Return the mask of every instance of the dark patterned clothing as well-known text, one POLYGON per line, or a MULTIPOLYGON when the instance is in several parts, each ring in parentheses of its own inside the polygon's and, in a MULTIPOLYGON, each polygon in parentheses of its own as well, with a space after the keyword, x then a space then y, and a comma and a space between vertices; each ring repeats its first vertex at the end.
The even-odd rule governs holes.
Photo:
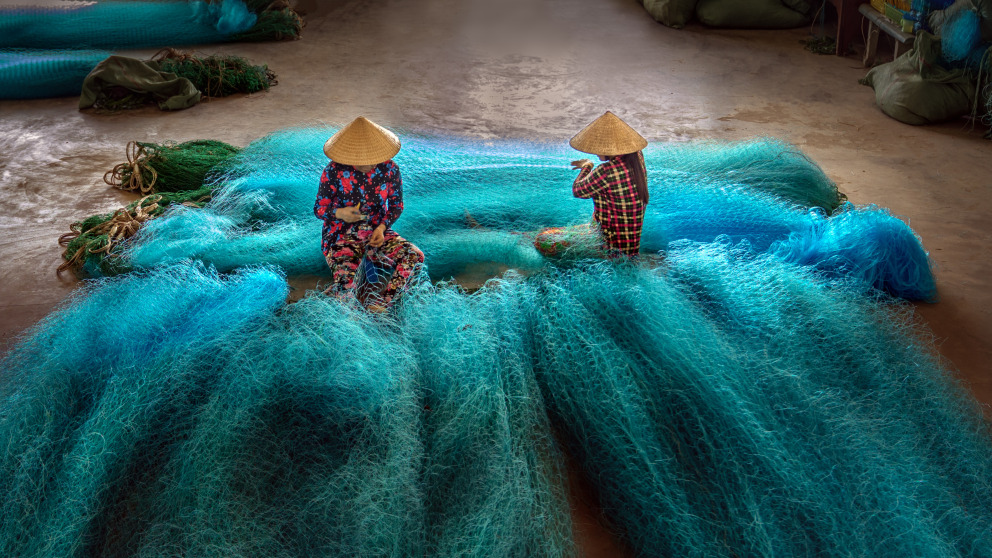
POLYGON ((348 166, 331 161, 322 174, 313 213, 324 222, 322 237, 322 251, 326 255, 342 234, 348 231, 360 223, 347 223, 336 218, 335 209, 361 204, 361 213, 367 215, 367 219, 361 223, 367 224, 373 229, 383 223, 388 230, 399 217, 403 210, 402 193, 402 182, 399 167, 392 160, 377 165, 367 174, 348 166))
MULTIPOLYGON (((639 199, 636 186, 631 173, 619 157, 613 157, 594 168, 592 163, 584 166, 573 184, 573 196, 580 198, 593 199, 594 203, 593 219, 599 224, 607 249, 616 250, 627 255, 636 255, 639 251, 645 205, 639 199)), ((643 156, 639 153, 640 165, 644 166, 643 156)))
POLYGON ((327 262, 332 271, 332 284, 324 291, 328 294, 353 290, 355 286, 355 276, 362 259, 366 258, 387 272, 392 271, 392 276, 384 286, 382 292, 376 294, 381 300, 363 302, 380 302, 386 306, 390 305, 396 294, 405 287, 418 266, 424 262, 424 255, 417 247, 391 230, 387 230, 384 235, 385 241, 380 247, 370 247, 367 243, 373 232, 373 228, 363 223, 358 223, 347 231, 339 235, 338 239, 325 256, 327 262))

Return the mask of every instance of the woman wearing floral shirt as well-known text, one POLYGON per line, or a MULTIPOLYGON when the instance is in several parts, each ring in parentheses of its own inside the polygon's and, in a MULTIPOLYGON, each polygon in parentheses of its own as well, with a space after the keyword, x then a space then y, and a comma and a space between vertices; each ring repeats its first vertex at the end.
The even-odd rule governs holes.
POLYGON ((367 307, 374 311, 382 311, 391 304, 396 294, 406 286, 411 276, 424 260, 423 252, 390 229, 403 211, 402 182, 399 166, 390 159, 399 151, 400 144, 396 135, 360 116, 328 140, 323 150, 331 160, 321 177, 313 213, 324 222, 322 237, 322 250, 332 272, 333 282, 325 293, 345 293, 354 288, 355 276, 363 257, 382 267, 395 269, 378 300, 367 302, 367 307))

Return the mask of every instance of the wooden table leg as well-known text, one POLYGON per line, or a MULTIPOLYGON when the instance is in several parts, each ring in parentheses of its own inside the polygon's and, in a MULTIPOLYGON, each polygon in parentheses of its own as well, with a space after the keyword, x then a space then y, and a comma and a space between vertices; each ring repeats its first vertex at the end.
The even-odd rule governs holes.
POLYGON ((893 42, 895 42, 893 59, 894 60, 900 56, 902 52, 901 52, 904 46, 900 41, 897 40, 893 42))
MULTIPOLYGON (((869 26, 866 46, 863 58, 863 63, 864 67, 872 67, 875 62, 878 38, 879 36, 879 29, 873 22, 869 21, 869 26)), ((898 49, 898 40, 897 43, 897 51, 898 49)))
POLYGON ((848 51, 851 42, 856 35, 860 32, 861 26, 861 16, 858 10, 859 6, 868 2, 868 0, 829 0, 835 5, 838 15, 838 20, 836 50, 837 56, 844 56, 848 51))

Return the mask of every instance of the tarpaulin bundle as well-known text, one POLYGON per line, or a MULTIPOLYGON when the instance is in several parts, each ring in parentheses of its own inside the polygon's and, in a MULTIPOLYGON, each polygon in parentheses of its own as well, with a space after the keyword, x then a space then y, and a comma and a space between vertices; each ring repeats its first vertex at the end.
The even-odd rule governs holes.
MULTIPOLYGON (((808 207, 836 208, 843 198, 818 166, 793 147, 771 139, 727 143, 703 142, 672 146, 652 143, 645 151, 651 200, 646 210, 642 240, 642 253, 660 252, 676 240, 748 242, 756 252, 774 251, 789 260, 817 266, 823 258, 835 263, 820 266, 835 272, 865 277, 875 287, 906 298, 932 299, 936 292, 929 262, 920 242, 906 224, 879 208, 863 207, 853 213, 873 217, 826 219, 808 207), (840 246, 823 244, 841 239, 871 238, 866 244, 837 255, 840 246), (778 243, 786 240, 804 250, 782 248, 778 243)), ((479 265, 533 272, 550 263, 532 243, 540 230, 589 222, 592 203, 571 197, 571 183, 575 175, 566 165, 571 154, 558 144, 502 141, 486 142, 407 136, 396 160, 403 173, 405 210, 394 229, 423 249, 432 279, 446 279, 479 265)), ((216 197, 204 210, 178 209, 144 228, 121 254, 135 267, 146 268, 190 258, 210 263, 223 271, 247 264, 275 264, 290 274, 326 274, 327 267, 319 248, 321 224, 312 214, 318 180, 327 160, 320 148, 333 129, 311 128, 279 131, 253 143, 229 163, 216 197)))

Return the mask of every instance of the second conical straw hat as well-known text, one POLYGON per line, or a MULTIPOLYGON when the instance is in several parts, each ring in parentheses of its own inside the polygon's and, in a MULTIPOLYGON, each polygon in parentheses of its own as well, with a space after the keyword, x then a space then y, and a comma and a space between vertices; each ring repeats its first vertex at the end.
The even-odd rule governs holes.
POLYGON ((572 147, 583 152, 597 155, 610 156, 622 155, 639 151, 648 145, 648 141, 622 120, 608 110, 604 115, 598 118, 575 135, 569 142, 572 147))
POLYGON ((397 154, 401 146, 400 141, 395 134, 363 117, 358 117, 327 140, 324 146, 324 153, 335 162, 347 165, 374 165, 388 160, 397 154))

